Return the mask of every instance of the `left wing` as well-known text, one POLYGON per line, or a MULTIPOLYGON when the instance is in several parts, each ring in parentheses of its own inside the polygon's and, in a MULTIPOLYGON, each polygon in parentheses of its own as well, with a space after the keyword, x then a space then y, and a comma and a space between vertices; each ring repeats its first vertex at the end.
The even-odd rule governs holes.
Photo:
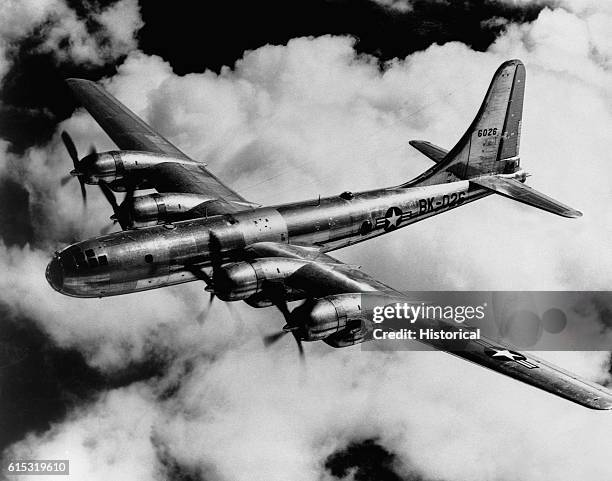
MULTIPOLYGON (((477 340, 462 341, 459 349, 456 340, 451 344, 444 341, 431 341, 431 346, 511 377, 592 409, 612 409, 612 394, 608 390, 533 356, 515 351, 512 347, 482 336, 477 340)), ((368 275, 354 266, 346 265, 329 255, 312 248, 268 242, 252 244, 246 251, 254 258, 269 257, 287 257, 309 261, 305 266, 299 269, 287 279, 288 285, 305 291, 311 296, 317 298, 336 294, 351 293, 379 293, 392 299, 405 298, 405 295, 368 275)), ((413 324, 416 328, 438 327, 438 320, 422 320, 423 325, 413 324)))
MULTIPOLYGON (((142 151, 163 154, 179 159, 190 160, 188 156, 149 126, 135 114, 95 82, 73 78, 66 81, 72 91, 81 104, 92 116, 118 147, 122 150, 142 151)), ((184 164, 168 161, 151 168, 147 174, 147 178, 159 192, 170 192, 200 194, 212 200, 206 203, 206 212, 210 215, 235 212, 251 208, 253 205, 223 183, 205 168, 205 164, 184 164)))

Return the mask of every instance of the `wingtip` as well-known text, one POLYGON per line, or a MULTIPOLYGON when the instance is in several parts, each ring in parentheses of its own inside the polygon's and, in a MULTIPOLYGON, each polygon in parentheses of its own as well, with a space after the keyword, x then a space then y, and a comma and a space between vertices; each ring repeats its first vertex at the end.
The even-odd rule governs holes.
POLYGON ((584 406, 594 410, 601 411, 612 411, 612 399, 609 395, 604 398, 600 398, 590 399, 584 406))

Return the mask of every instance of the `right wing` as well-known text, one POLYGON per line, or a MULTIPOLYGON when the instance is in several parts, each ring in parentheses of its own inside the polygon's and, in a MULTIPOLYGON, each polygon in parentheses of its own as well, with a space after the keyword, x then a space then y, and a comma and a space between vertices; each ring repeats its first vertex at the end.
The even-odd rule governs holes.
MULTIPOLYGON (((515 351, 513 347, 481 336, 479 340, 458 341, 432 341, 427 343, 434 347, 559 396, 592 409, 605 410, 612 409, 612 393, 600 385, 590 382, 549 363, 530 355, 515 351)), ((399 297, 411 302, 415 299, 406 299, 405 295, 368 275, 355 266, 346 265, 329 255, 320 252, 314 248, 268 242, 252 244, 246 251, 252 258, 271 257, 286 257, 306 260, 310 262, 292 274, 288 280, 288 285, 306 291, 310 296, 318 298, 334 294, 351 293, 380 293, 382 298, 395 303, 399 297)), ((439 321, 425 319, 412 325, 417 328, 439 327, 439 321)))
MULTIPOLYGON (((121 150, 143 151, 168 155, 178 159, 192 160, 165 138, 156 132, 135 114, 95 82, 82 79, 67 79, 67 83, 78 100, 121 150)), ((205 164, 184 164, 168 161, 151 168, 147 173, 147 178, 158 192, 169 192, 198 194, 213 199, 200 209, 202 217, 205 210, 208 215, 231 213, 252 208, 253 204, 225 185, 215 176, 205 168, 205 164)))

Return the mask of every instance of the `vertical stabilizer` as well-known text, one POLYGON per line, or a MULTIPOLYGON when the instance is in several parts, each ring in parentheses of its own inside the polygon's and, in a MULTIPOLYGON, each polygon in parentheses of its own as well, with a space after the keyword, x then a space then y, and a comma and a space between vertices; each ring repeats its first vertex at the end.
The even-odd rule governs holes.
POLYGON ((520 60, 510 60, 502 64, 495 73, 482 104, 475 118, 466 132, 441 162, 403 186, 428 185, 457 181, 490 174, 509 174, 519 170, 519 150, 525 80, 525 68, 520 60))

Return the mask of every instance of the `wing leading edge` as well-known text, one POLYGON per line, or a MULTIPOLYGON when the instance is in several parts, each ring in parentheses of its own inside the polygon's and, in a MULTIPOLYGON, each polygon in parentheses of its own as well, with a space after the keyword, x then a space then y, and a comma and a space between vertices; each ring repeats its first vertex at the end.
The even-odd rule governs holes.
POLYGON ((82 106, 86 109, 120 149, 162 153, 176 157, 188 159, 186 155, 161 135, 156 132, 135 114, 99 85, 94 82, 82 79, 71 78, 66 80, 68 85, 82 106))
MULTIPOLYGON (((463 341, 461 349, 457 351, 456 344, 452 345, 443 341, 431 341, 429 345, 546 391, 589 408, 599 410, 612 410, 612 393, 603 387, 588 381, 561 368, 533 356, 516 351, 513 347, 481 336, 478 340, 463 341)), ((328 255, 311 248, 267 242, 252 245, 248 250, 253 257, 291 257, 310 261, 309 265, 293 274, 291 281, 294 286, 304 290, 316 297, 352 292, 370 293, 377 292, 395 299, 404 295, 370 276, 354 266, 347 265, 328 255)), ((437 326, 437 320, 428 325, 429 320, 424 320, 423 328, 437 326)))

